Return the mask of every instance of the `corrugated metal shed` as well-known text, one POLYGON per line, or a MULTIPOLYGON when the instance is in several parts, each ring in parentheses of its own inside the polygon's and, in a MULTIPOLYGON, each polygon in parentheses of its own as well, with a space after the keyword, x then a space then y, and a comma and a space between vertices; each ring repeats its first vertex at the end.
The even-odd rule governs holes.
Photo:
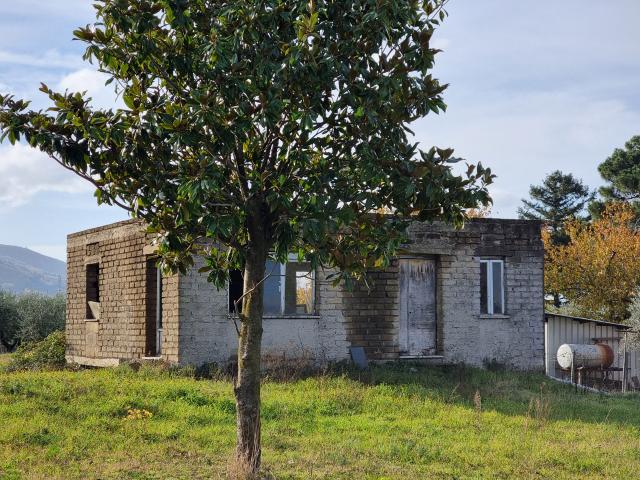
MULTIPOLYGON (((625 349, 624 344, 625 332, 631 330, 629 326, 598 320, 555 314, 545 313, 545 366, 546 374, 555 378, 568 379, 568 372, 561 369, 556 359, 556 353, 561 344, 586 344, 603 343, 609 345, 614 351, 614 362, 613 366, 622 369, 624 362, 625 349)), ((632 390, 638 385, 633 381, 633 377, 640 378, 640 352, 626 348, 628 356, 627 389, 632 390)), ((613 371, 609 373, 611 380, 618 382, 622 385, 623 377, 623 371, 613 371)))

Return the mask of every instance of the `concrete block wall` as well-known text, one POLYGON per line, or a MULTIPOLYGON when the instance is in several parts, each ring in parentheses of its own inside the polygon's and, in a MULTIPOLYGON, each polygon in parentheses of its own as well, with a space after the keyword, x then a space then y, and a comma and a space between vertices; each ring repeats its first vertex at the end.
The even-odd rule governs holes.
POLYGON ((372 270, 367 273, 367 281, 359 283, 352 288, 341 287, 343 302, 342 306, 346 320, 346 334, 349 345, 364 347, 368 358, 379 360, 389 360, 397 358, 399 354, 398 332, 399 328, 399 291, 398 262, 394 261, 389 267, 383 270, 372 270))
MULTIPOLYGON (((496 361, 520 369, 542 369, 544 354, 543 288, 543 252, 539 223, 513 220, 477 219, 467 223, 464 229, 457 231, 441 223, 415 223, 409 230, 410 241, 403 247, 403 254, 435 257, 437 268, 437 350, 447 362, 461 362, 480 366, 487 362, 496 361), (480 316, 480 258, 502 258, 505 263, 505 316, 480 316)), ((68 239, 68 294, 67 332, 69 357, 83 363, 104 364, 145 356, 145 304, 146 247, 151 242, 140 222, 129 221, 70 235, 68 239), (86 320, 85 265, 91 262, 100 263, 101 318, 97 323, 86 320)), ((362 284, 351 290, 331 286, 330 271, 317 271, 315 281, 315 315, 267 316, 264 320, 263 349, 265 358, 292 359, 311 358, 317 363, 347 359, 351 345, 364 346, 370 359, 391 360, 398 357, 399 303, 398 263, 394 263, 386 269, 369 272, 369 286, 362 284)), ((208 362, 225 363, 234 359, 237 348, 237 334, 228 312, 227 288, 219 290, 207 282, 205 274, 197 273, 203 259, 196 259, 196 265, 186 274, 163 278, 163 317, 164 329, 163 358, 169 361, 196 365, 208 362)))
MULTIPOLYGON (((137 359, 145 356, 146 338, 145 322, 146 314, 146 258, 144 250, 149 241, 142 224, 137 221, 126 221, 69 235, 67 241, 67 315, 66 319, 67 357, 70 361, 91 365, 113 365, 124 359, 137 359), (87 319, 87 305, 86 264, 99 264, 99 287, 100 319, 87 319)), ((163 319, 164 327, 163 358, 169 361, 177 361, 177 276, 163 279, 163 319)))
POLYGON ((476 219, 467 223, 464 229, 456 231, 441 225, 415 224, 410 231, 411 242, 405 246, 408 250, 426 253, 438 253, 438 345, 446 363, 461 362, 477 366, 493 361, 518 369, 542 369, 544 365, 544 333, 543 274, 544 252, 540 234, 541 225, 537 222, 493 219, 476 219), (494 258, 504 260, 505 315, 480 315, 480 262, 481 258, 494 258))
MULTIPOLYGON (((340 290, 332 287, 326 277, 328 273, 320 271, 316 275, 316 301, 315 306, 316 314, 308 315, 285 315, 279 316, 269 315, 264 317, 262 349, 265 363, 271 361, 294 360, 305 359, 321 364, 331 360, 348 358, 348 343, 345 337, 344 319, 342 312, 342 299, 340 290)), ((194 267, 185 275, 180 277, 179 286, 179 324, 179 363, 197 365, 209 362, 224 363, 235 360, 237 349, 237 334, 233 320, 228 314, 228 292, 226 288, 218 289, 207 281, 206 275, 197 271, 204 263, 202 258, 196 258, 194 267)))

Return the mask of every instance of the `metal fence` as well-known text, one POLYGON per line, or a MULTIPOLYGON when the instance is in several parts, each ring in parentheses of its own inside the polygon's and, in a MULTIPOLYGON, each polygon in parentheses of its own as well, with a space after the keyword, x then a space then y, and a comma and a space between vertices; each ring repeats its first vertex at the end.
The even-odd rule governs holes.
POLYGON ((626 344, 625 340, 629 327, 624 325, 584 318, 545 313, 545 366, 546 374, 552 377, 564 380, 576 381, 571 375, 570 371, 562 369, 556 359, 556 353, 561 344, 587 344, 602 343, 610 346, 614 353, 614 363, 608 369, 594 369, 584 372, 584 376, 580 379, 582 384, 600 389, 623 391, 636 390, 640 389, 640 355, 638 351, 629 349, 626 344))

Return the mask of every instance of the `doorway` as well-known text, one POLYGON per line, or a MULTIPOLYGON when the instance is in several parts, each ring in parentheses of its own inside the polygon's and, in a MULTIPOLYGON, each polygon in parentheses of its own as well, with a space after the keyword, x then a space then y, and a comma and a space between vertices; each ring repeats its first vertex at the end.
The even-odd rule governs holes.
POLYGON ((436 297, 436 260, 432 258, 401 258, 399 262, 399 306, 400 322, 399 343, 401 356, 413 356, 418 357, 435 355, 437 348, 437 320, 436 297))

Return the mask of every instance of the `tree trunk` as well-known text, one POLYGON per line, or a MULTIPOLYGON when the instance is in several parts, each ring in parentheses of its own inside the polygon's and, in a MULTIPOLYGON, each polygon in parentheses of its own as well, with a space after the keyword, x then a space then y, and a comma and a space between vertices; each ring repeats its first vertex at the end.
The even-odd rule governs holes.
POLYGON ((249 242, 250 247, 245 260, 244 279, 244 296, 240 316, 241 325, 238 347, 238 372, 234 390, 236 400, 237 420, 237 444, 236 453, 238 465, 246 478, 251 478, 259 471, 261 458, 260 425, 260 392, 263 298, 265 267, 269 247, 262 230, 258 228, 249 242))

